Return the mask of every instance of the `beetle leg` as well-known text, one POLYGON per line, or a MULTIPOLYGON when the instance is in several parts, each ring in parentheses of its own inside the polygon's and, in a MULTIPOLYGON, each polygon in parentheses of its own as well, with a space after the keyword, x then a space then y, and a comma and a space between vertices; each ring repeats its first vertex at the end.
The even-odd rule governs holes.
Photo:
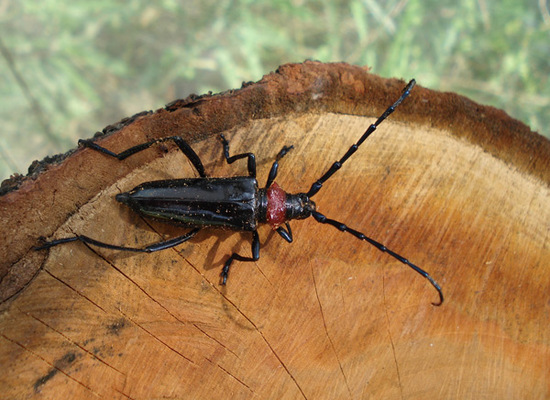
POLYGON ((260 243, 259 236, 257 230, 253 230, 253 238, 251 246, 252 253, 252 257, 245 257, 238 254, 234 252, 225 263, 223 267, 220 275, 221 279, 221 284, 225 285, 227 281, 230 267, 233 260, 237 260, 247 262, 257 261, 260 256, 260 243))
POLYGON ((323 224, 328 224, 340 230, 340 231, 349 233, 361 240, 364 240, 374 246, 381 251, 388 254, 402 263, 408 266, 427 279, 438 292, 440 299, 439 303, 432 303, 433 305, 438 306, 442 304, 444 300, 442 290, 435 280, 425 271, 413 264, 405 258, 389 249, 387 247, 371 238, 368 237, 362 233, 348 227, 344 224, 335 220, 329 219, 322 214, 313 210, 312 215, 316 221, 323 224))
POLYGON ((290 146, 284 146, 281 150, 276 157, 275 161, 274 161, 270 171, 268 177, 265 188, 269 188, 275 179, 277 175, 278 172, 279 160, 287 154, 294 146, 292 145, 290 146))
POLYGON ((220 138, 222 142, 223 148, 223 153, 226 160, 228 164, 231 164, 237 160, 243 158, 248 157, 248 163, 247 165, 250 178, 251 177, 256 178, 256 164, 255 155, 252 153, 244 153, 231 156, 229 154, 229 143, 222 133, 220 134, 220 138))
POLYGON ((91 140, 79 140, 79 145, 90 148, 115 158, 119 160, 123 160, 128 157, 144 150, 155 144, 161 143, 170 140, 174 141, 179 148, 191 162, 199 174, 200 177, 206 177, 204 167, 199 157, 186 141, 182 138, 178 136, 171 136, 153 140, 148 142, 137 145, 119 153, 118 154, 98 145, 91 140))
POLYGON ((293 239, 292 232, 290 226, 288 222, 285 222, 285 224, 287 228, 287 230, 286 230, 282 227, 278 227, 276 230, 277 233, 284 239, 289 243, 292 243, 293 239))
POLYGON ((195 228, 184 235, 164 241, 161 241, 142 248, 138 248, 113 245, 101 242, 83 235, 79 235, 71 237, 59 239, 44 243, 41 245, 34 248, 36 250, 48 249, 57 245, 75 241, 79 241, 94 246, 114 250, 136 252, 143 252, 150 253, 174 247, 191 239, 197 234, 200 228, 195 228))

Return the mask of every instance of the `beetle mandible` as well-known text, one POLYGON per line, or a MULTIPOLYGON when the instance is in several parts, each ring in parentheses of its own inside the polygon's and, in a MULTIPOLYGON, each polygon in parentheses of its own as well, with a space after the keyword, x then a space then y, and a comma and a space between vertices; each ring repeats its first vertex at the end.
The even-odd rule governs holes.
POLYGON ((207 176, 200 158, 184 139, 178 136, 164 137, 135 146, 117 154, 96 144, 90 140, 80 140, 78 144, 122 160, 159 143, 173 141, 191 162, 200 177, 146 182, 127 192, 116 195, 116 200, 127 205, 143 216, 194 228, 184 235, 141 248, 137 248, 107 244, 83 235, 78 235, 45 242, 34 249, 38 250, 47 249, 63 243, 78 241, 94 246, 115 250, 149 253, 174 247, 193 238, 200 229, 208 227, 252 232, 252 257, 243 256, 235 252, 225 262, 220 275, 222 285, 226 284, 231 266, 234 260, 246 262, 258 261, 260 254, 260 243, 257 228, 258 224, 267 223, 284 239, 290 243, 294 240, 288 220, 312 217, 321 224, 327 224, 367 242, 411 268, 428 280, 439 293, 439 302, 431 304, 438 306, 444 302, 442 290, 435 280, 425 271, 373 239, 337 221, 326 217, 316 210, 316 205, 311 199, 322 187, 325 182, 356 152, 359 147, 377 128, 409 95, 416 82, 412 79, 403 90, 401 95, 374 123, 370 125, 357 142, 316 181, 312 185, 307 193, 288 194, 275 183, 280 161, 294 146, 284 146, 277 155, 272 165, 264 188, 257 187, 255 155, 251 152, 229 156, 229 142, 220 134, 225 160, 230 164, 245 157, 248 162, 248 176, 225 178, 212 178, 207 176))

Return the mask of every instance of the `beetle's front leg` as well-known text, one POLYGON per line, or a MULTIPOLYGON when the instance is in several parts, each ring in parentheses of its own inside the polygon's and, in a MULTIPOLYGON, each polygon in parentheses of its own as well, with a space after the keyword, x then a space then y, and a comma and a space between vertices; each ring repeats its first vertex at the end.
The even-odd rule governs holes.
POLYGON ((275 161, 273 163, 270 171, 268 177, 265 188, 269 188, 274 181, 277 175, 278 171, 279 162, 290 150, 294 148, 293 144, 292 146, 284 146, 281 150, 276 157, 275 161))
POLYGON ((237 260, 247 262, 257 261, 260 256, 260 243, 259 236, 257 230, 252 231, 253 237, 251 247, 252 253, 252 257, 245 257, 238 254, 234 252, 225 263, 220 275, 221 279, 221 284, 225 285, 227 281, 230 267, 233 261, 233 260, 237 260))

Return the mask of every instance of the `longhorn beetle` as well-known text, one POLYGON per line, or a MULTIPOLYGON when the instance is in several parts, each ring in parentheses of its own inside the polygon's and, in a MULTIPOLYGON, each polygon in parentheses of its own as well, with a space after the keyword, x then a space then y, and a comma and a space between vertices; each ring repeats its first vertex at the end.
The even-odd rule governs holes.
POLYGON ((439 293, 439 302, 431 304, 438 306, 442 304, 444 299, 441 288, 428 273, 380 243, 338 221, 326 217, 316 210, 316 205, 311 199, 357 150, 360 146, 377 128, 409 95, 416 82, 413 78, 406 86, 401 95, 364 133, 358 141, 315 182, 306 193, 288 194, 274 182, 278 172, 279 162, 294 146, 284 146, 277 155, 273 163, 264 188, 257 188, 255 155, 251 152, 229 156, 229 142, 220 134, 225 160, 230 164, 245 157, 248 162, 248 177, 214 178, 207 177, 200 158, 184 139, 178 136, 160 138, 135 146, 117 154, 96 144, 90 140, 80 140, 78 144, 122 160, 159 143, 173 141, 191 162, 200 177, 146 182, 127 192, 116 195, 116 200, 125 204, 141 215, 193 228, 185 235, 139 248, 120 246, 104 243, 83 235, 79 235, 45 242, 34 249, 38 250, 47 249, 63 243, 78 241, 94 246, 115 250, 149 253, 174 247, 193 238, 203 227, 223 228, 252 232, 252 257, 246 257, 234 252, 225 263, 220 274, 222 286, 226 283, 232 262, 236 260, 247 262, 258 261, 260 254, 260 243, 257 227, 259 223, 267 223, 285 240, 290 243, 294 240, 288 220, 312 217, 321 224, 327 224, 367 242, 411 268, 428 280, 439 293))

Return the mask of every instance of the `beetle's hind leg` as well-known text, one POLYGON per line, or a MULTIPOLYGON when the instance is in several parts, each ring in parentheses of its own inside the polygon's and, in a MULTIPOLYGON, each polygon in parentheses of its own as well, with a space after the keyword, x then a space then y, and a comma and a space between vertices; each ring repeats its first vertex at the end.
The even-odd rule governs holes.
POLYGON ((260 254, 260 245, 259 236, 257 230, 253 230, 253 238, 251 246, 252 253, 252 257, 245 257, 238 254, 234 252, 225 263, 222 269, 220 276, 221 284, 225 285, 227 281, 230 267, 233 261, 236 260, 247 262, 258 261, 260 254))
POLYGON ((197 171, 200 177, 206 177, 205 169, 199 157, 191 147, 182 137, 176 136, 171 136, 153 140, 148 142, 137 145, 119 153, 115 153, 105 148, 98 145, 91 140, 79 140, 79 145, 93 149, 107 155, 118 159, 119 160, 123 160, 130 156, 142 151, 150 147, 155 144, 162 143, 168 141, 173 141, 191 162, 197 171))
POLYGON ((104 243, 83 235, 78 235, 71 237, 54 240, 49 242, 45 242, 41 245, 34 248, 34 250, 42 250, 51 248, 60 244, 77 241, 97 247, 113 250, 150 253, 174 247, 191 239, 197 234, 200 228, 195 228, 184 235, 164 241, 157 242, 142 248, 136 248, 132 247, 120 246, 104 243))

